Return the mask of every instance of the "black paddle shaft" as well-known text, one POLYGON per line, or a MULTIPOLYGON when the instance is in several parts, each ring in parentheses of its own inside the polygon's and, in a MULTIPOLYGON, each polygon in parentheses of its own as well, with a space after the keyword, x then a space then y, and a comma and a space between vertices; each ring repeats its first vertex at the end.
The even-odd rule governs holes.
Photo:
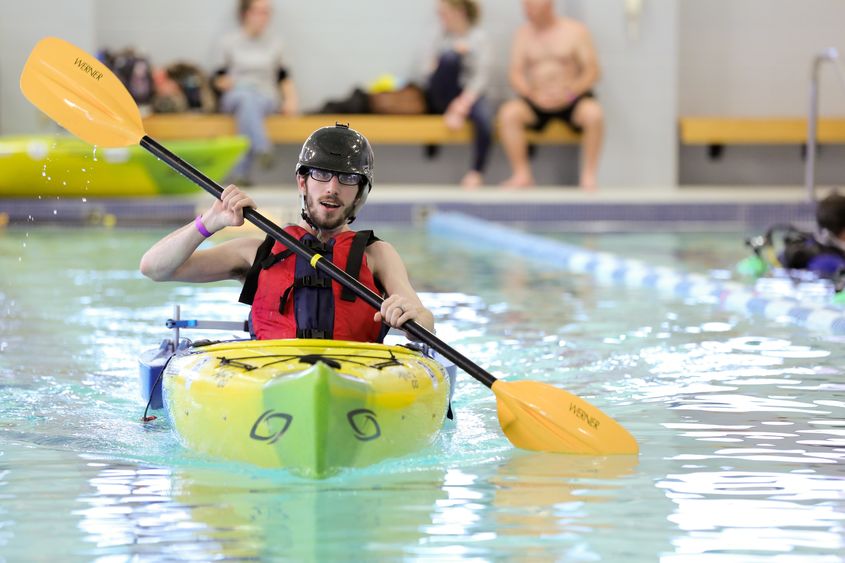
MULTIPOLYGON (((492 387, 497 380, 494 376, 470 360, 412 319, 404 323, 401 328, 415 338, 425 343, 451 361, 467 373, 488 387, 492 387)), ((140 141, 140 145, 161 160, 218 199, 222 196, 223 188, 215 182, 150 137, 145 134, 140 141)), ((279 227, 252 208, 245 208, 243 217, 284 245, 296 254, 310 262, 315 254, 294 237, 279 227)), ((329 260, 322 258, 316 261, 315 268, 322 271, 361 298, 375 309, 380 310, 383 298, 365 286, 329 260)))

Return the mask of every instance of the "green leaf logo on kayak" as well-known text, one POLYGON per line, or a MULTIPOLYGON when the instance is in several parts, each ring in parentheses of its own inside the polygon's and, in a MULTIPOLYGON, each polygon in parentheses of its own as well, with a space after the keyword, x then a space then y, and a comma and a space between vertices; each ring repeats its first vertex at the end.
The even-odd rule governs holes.
POLYGON ((356 438, 361 441, 369 441, 380 437, 381 433, 380 427, 376 418, 376 414, 372 411, 368 409, 356 409, 348 412, 347 417, 356 438))
POLYGON ((293 419, 292 415, 285 413, 266 410, 255 422, 250 432, 250 437, 255 440, 268 442, 266 444, 272 444, 279 440, 289 428, 293 419), (262 430, 269 430, 269 434, 263 435, 259 435, 259 427, 263 424, 262 430))

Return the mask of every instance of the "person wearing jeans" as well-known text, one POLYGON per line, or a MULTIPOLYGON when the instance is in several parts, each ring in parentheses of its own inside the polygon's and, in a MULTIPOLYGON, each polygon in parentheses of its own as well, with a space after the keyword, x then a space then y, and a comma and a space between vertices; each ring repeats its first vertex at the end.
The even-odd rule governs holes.
POLYGON ((250 185, 253 162, 257 159, 267 167, 271 164, 272 145, 269 140, 264 125, 264 117, 277 112, 289 115, 297 114, 298 102, 294 85, 283 62, 281 42, 268 29, 271 13, 271 0, 239 0, 238 14, 240 22, 239 28, 223 37, 220 46, 221 64, 212 84, 220 94, 220 110, 235 115, 239 133, 250 139, 250 149, 232 173, 234 180, 241 185, 250 185))
POLYGON ((489 81, 491 61, 491 52, 484 33, 476 26, 479 16, 479 8, 475 0, 438 0, 438 13, 441 29, 428 60, 429 66, 426 84, 426 99, 429 112, 443 114, 446 125, 453 129, 461 129, 468 118, 473 125, 474 133, 472 165, 461 181, 463 187, 469 189, 479 188, 483 182, 483 174, 491 147, 493 115, 484 94, 489 81))

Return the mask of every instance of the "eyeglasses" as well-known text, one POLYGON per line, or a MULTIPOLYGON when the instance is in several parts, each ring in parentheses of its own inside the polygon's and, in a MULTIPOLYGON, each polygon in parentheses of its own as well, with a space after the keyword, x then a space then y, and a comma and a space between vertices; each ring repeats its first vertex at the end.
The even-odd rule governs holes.
POLYGON ((361 184, 363 180, 363 175, 356 173, 342 173, 316 168, 310 168, 308 172, 311 177, 320 182, 329 182, 333 176, 337 177, 339 183, 343 185, 356 186, 361 184))

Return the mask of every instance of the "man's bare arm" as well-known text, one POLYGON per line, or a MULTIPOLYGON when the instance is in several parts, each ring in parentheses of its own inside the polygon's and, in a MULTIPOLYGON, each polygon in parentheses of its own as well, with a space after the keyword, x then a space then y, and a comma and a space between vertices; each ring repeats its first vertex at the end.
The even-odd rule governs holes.
POLYGON ((527 80, 525 70, 527 61, 526 53, 526 49, 528 38, 528 29, 524 26, 517 30, 513 40, 509 70, 509 78, 511 86, 518 95, 524 98, 531 98, 531 90, 527 80))
POLYGON ((592 39, 591 35, 585 26, 578 31, 580 36, 575 50, 575 54, 581 68, 581 72, 578 77, 573 83, 572 88, 574 96, 578 96, 592 89, 598 81, 600 77, 600 68, 596 51, 592 39))
POLYGON ((192 223, 177 230, 158 242, 145 253, 141 260, 140 269, 144 275, 155 281, 210 282, 231 279, 241 279, 249 268, 261 241, 254 239, 235 239, 208 249, 196 250, 200 243, 205 239, 196 229, 192 223))
MULTIPOLYGON (((206 238, 194 223, 190 223, 166 236, 151 247, 142 257, 140 269, 144 275, 156 281, 174 281, 205 282, 241 278, 250 266, 261 241, 253 239, 236 239, 207 250, 197 251, 198 247, 206 238)), ((200 218, 204 229, 213 233, 229 226, 239 226, 244 223, 243 208, 255 206, 254 201, 235 186, 229 184, 219 198, 200 218)))
POLYGON ((380 311, 375 314, 374 319, 379 322, 384 321, 389 325, 397 328, 409 320, 414 320, 429 331, 434 331, 434 320, 433 315, 422 303, 410 282, 405 265, 397 252, 391 244, 379 240, 368 247, 367 252, 368 264, 375 275, 380 281, 388 296, 384 301, 380 311))

